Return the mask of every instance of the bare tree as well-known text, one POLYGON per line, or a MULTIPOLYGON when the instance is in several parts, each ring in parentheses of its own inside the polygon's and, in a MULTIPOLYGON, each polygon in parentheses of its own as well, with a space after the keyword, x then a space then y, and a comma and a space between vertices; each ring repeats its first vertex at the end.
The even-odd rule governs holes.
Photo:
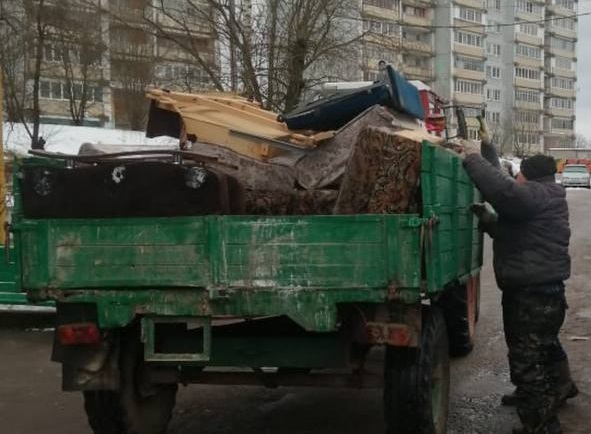
POLYGON ((582 134, 576 134, 575 139, 575 147, 578 148, 589 148, 591 144, 591 143, 588 138, 588 137, 582 134))
POLYGON ((56 13, 60 14, 63 18, 55 32, 54 38, 63 71, 70 114, 72 120, 75 125, 83 125, 88 110, 92 104, 95 96, 95 91, 102 82, 100 65, 102 61, 102 57, 107 48, 102 40, 100 20, 96 20, 91 10, 78 0, 62 0, 56 7, 56 13))
MULTIPOLYGON (((342 61, 351 45, 358 41, 361 35, 353 30, 360 22, 349 19, 356 13, 355 0, 268 0, 264 2, 253 2, 249 0, 158 0, 144 4, 143 26, 147 25, 153 34, 170 41, 193 59, 192 63, 208 77, 212 88, 222 91, 230 89, 239 91, 270 109, 289 110, 297 104, 306 90, 328 75, 334 75, 335 67, 329 72, 320 66, 342 61), (224 65, 229 65, 229 75, 224 73, 224 65), (217 41, 219 49, 214 51, 213 40, 217 41)), ((127 26, 135 26, 127 21, 127 26)))
POLYGON ((39 136, 41 111, 40 104, 40 84, 44 65, 43 61, 45 44, 50 38, 55 25, 61 20, 60 16, 55 14, 54 8, 43 0, 23 0, 19 1, 1 0, 0 39, 0 63, 4 74, 5 100, 9 120, 20 122, 31 139, 31 145, 35 148, 39 146, 39 136))
POLYGON ((529 138, 535 135, 540 135, 540 128, 535 124, 520 121, 511 117, 503 126, 502 144, 501 146, 504 151, 510 150, 516 157, 522 158, 540 150, 538 144, 532 142, 529 138))

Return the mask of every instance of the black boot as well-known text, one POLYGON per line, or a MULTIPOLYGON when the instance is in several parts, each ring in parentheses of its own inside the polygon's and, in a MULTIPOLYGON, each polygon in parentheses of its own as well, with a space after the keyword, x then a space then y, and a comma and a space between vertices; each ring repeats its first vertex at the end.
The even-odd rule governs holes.
POLYGON ((563 434, 560 423, 559 419, 557 417, 553 417, 543 425, 543 426, 533 430, 528 429, 524 427, 516 428, 513 429, 513 434, 563 434))
POLYGON ((501 401, 502 405, 507 406, 517 406, 518 403, 525 398, 521 392, 520 391, 519 387, 518 387, 510 394, 506 394, 502 396, 501 401))
POLYGON ((554 370, 556 377, 556 388, 558 404, 561 406, 565 404, 567 400, 577 396, 579 392, 577 387, 571 377, 570 369, 568 359, 566 359, 554 365, 554 370))

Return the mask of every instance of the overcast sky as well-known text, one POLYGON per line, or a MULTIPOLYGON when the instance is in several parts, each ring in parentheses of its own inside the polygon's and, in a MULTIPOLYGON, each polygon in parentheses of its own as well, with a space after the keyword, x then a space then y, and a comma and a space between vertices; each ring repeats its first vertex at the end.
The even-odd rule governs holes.
MULTIPOLYGON (((576 128, 577 132, 586 136, 591 139, 591 15, 585 16, 579 18, 578 55, 578 76, 577 111, 576 128)), ((591 2, 587 1, 579 1, 579 13, 591 12, 591 2)))

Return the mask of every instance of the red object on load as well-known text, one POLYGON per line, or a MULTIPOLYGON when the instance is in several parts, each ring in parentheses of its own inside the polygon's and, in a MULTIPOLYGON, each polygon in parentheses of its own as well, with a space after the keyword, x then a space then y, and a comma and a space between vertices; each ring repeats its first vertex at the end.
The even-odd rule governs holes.
POLYGON ((100 342, 100 332, 96 324, 92 323, 76 323, 74 324, 67 324, 59 326, 57 330, 57 333, 59 341, 62 345, 72 345, 95 344, 100 342))
POLYGON ((419 91, 421 101, 425 114, 425 125, 428 132, 435 135, 440 136, 445 131, 447 122, 443 107, 445 106, 445 101, 432 91, 427 89, 424 89, 419 91))

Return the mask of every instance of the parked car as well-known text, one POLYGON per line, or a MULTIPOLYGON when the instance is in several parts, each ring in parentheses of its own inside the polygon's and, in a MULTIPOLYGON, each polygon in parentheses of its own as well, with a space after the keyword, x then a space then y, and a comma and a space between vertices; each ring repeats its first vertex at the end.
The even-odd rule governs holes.
POLYGON ((567 164, 564 168, 561 181, 564 187, 578 187, 591 188, 591 177, 588 169, 586 165, 580 164, 567 164))

